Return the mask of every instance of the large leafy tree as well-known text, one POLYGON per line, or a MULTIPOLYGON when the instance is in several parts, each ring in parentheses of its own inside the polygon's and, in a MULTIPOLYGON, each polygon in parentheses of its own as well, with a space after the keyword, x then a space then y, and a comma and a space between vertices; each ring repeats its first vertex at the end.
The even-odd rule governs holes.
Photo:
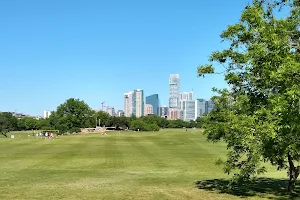
POLYGON ((221 38, 230 45, 225 50, 213 52, 210 57, 210 64, 198 66, 198 75, 220 73, 215 66, 223 66, 225 79, 230 86, 229 90, 225 89, 221 90, 213 89, 220 94, 212 98, 216 109, 204 118, 204 131, 208 139, 215 142, 224 139, 229 150, 227 160, 222 162, 227 173, 238 172, 234 177, 235 180, 247 180, 266 171, 261 162, 269 162, 281 169, 287 169, 289 178, 289 191, 293 191, 300 171, 300 166, 295 165, 300 158, 300 38, 299 26, 300 22, 300 0, 267 1, 261 0, 254 0, 252 4, 245 8, 238 23, 230 26, 221 34, 221 38), (283 18, 278 17, 281 10, 285 11, 288 16, 283 18))
POLYGON ((11 113, 5 112, 0 112, 0 134, 5 136, 6 137, 7 137, 6 133, 10 131, 17 130, 17 118, 12 115, 11 113))
POLYGON ((24 121, 25 129, 27 130, 38 129, 39 127, 38 122, 39 121, 35 119, 30 117, 25 117, 27 118, 19 119, 24 121))
POLYGON ((50 116, 50 125, 54 127, 62 132, 71 131, 76 131, 76 132, 80 130, 80 128, 84 128, 89 127, 90 124, 93 117, 93 112, 85 102, 78 99, 71 98, 67 100, 62 104, 58 106, 56 111, 50 116))

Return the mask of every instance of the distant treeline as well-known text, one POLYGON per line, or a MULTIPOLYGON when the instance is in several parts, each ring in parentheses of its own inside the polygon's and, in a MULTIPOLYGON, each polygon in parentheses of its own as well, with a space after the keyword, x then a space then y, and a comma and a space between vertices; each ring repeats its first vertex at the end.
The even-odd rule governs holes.
POLYGON ((161 128, 192 128, 194 127, 201 128, 201 117, 194 121, 187 122, 182 120, 168 120, 159 116, 154 115, 137 118, 135 116, 127 117, 119 117, 111 116, 107 113, 102 111, 97 112, 91 109, 85 102, 72 98, 67 100, 62 104, 58 106, 56 111, 52 112, 49 118, 43 119, 38 119, 27 117, 18 119, 10 113, 4 112, 0 113, 0 132, 15 131, 49 129, 53 129, 58 130, 62 133, 69 132, 79 132, 81 128, 90 128, 98 126, 112 127, 116 127, 116 129, 125 129, 145 131, 157 131, 161 128))

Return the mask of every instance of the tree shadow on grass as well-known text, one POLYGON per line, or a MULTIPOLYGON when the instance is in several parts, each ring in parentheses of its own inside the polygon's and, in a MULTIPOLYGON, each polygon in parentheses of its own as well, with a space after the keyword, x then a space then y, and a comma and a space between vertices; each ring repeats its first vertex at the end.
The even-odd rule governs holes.
POLYGON ((287 187, 288 181, 283 179, 261 178, 256 179, 256 180, 249 183, 241 184, 230 184, 230 180, 221 179, 217 179, 198 181, 195 183, 197 188, 205 190, 212 191, 229 194, 242 197, 255 196, 260 196, 262 197, 267 195, 269 199, 282 200, 293 200, 300 199, 300 186, 298 183, 294 193, 287 193, 287 187))

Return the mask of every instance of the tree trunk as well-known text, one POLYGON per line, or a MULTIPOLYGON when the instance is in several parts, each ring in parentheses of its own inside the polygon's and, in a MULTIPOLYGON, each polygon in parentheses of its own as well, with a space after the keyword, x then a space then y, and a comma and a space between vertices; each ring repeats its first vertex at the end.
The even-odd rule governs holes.
POLYGON ((289 152, 288 154, 289 170, 289 179, 288 190, 289 192, 293 192, 295 188, 297 178, 298 178, 300 170, 300 167, 299 166, 297 167, 294 166, 293 160, 289 152))

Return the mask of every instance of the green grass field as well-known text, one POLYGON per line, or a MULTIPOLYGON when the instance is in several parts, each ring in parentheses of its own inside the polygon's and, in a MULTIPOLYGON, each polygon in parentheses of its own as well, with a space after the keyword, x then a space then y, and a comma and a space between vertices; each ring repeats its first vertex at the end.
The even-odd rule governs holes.
MULTIPOLYGON (((139 199, 195 199, 199 200, 222 199, 237 199, 246 198, 226 193, 220 193, 215 190, 221 187, 222 181, 211 179, 228 179, 229 177, 223 173, 221 167, 213 165, 216 160, 225 156, 226 151, 225 144, 215 144, 207 142, 200 130, 168 130, 146 133, 141 132, 137 133, 129 132, 124 133, 110 132, 104 136, 97 134, 61 136, 57 139, 51 140, 28 138, 27 133, 18 134, 15 139, 0 137, 0 199, 56 199, 139 199), (207 186, 206 190, 197 188, 195 182, 201 180, 216 186, 207 186)), ((272 188, 267 188, 251 197, 245 199, 274 198, 278 197, 272 188)), ((265 177, 280 178, 286 178, 285 172, 278 172, 271 167, 265 177)), ((274 185, 280 186, 276 179, 272 179, 274 185)))

